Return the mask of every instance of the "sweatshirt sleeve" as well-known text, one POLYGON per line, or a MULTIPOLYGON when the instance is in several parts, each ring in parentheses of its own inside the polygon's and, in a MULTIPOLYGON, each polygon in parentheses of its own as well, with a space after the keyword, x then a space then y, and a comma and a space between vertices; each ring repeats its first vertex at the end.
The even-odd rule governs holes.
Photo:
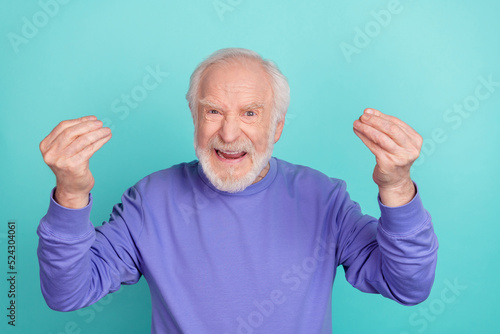
POLYGON ((92 205, 92 195, 89 196, 89 204, 81 209, 70 209, 59 205, 53 198, 54 190, 52 190, 48 213, 41 219, 37 232, 39 239, 39 243, 37 251, 40 269, 40 277, 42 293, 49 307, 55 310, 64 311, 72 311, 92 304, 109 293, 118 290, 121 284, 132 284, 137 282, 141 276, 139 265, 140 259, 135 246, 135 239, 139 238, 142 225, 142 209, 140 195, 133 186, 122 195, 122 203, 115 205, 108 222, 95 229, 90 220, 90 213, 92 205))
POLYGON ((346 278, 352 285, 363 292, 374 293, 379 293, 404 305, 415 305, 425 300, 430 293, 433 284, 437 259, 438 242, 433 227, 430 215, 424 208, 417 187, 417 193, 413 199, 405 205, 398 207, 386 207, 379 201, 381 216, 379 220, 367 215, 363 215, 358 204, 350 199, 343 184, 343 191, 339 194, 338 223, 338 248, 340 255, 339 262, 344 266, 346 278))

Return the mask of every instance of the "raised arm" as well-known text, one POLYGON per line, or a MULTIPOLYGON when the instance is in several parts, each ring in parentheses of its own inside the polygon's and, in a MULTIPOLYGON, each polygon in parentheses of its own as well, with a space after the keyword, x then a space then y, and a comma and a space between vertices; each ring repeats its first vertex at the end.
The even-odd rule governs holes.
POLYGON ((57 185, 52 194, 47 214, 41 220, 37 232, 39 236, 38 256, 40 267, 40 276, 42 293, 47 303, 51 308, 62 311, 71 311, 92 304, 110 292, 118 290, 121 284, 133 284, 140 278, 138 255, 134 247, 134 232, 140 231, 142 214, 140 195, 133 186, 122 196, 122 204, 116 205, 106 226, 95 229, 90 220, 90 214, 92 203, 90 192, 94 184, 94 179, 89 169, 89 158, 111 138, 110 129, 102 127, 102 123, 92 116, 62 122, 40 143, 40 149, 46 162, 56 175, 57 185))
POLYGON ((338 204, 338 211, 340 263, 344 266, 347 280, 355 287, 364 292, 379 293, 402 304, 413 305, 425 300, 430 292, 434 279, 437 257, 438 244, 429 213, 424 209, 417 189, 410 177, 410 166, 418 157, 422 141, 421 137, 405 123, 394 117, 385 115, 375 109, 367 109, 361 117, 354 122, 354 131, 366 145, 376 156, 376 165, 372 177, 379 187, 379 201, 381 216, 378 221, 372 217, 362 214, 359 205, 350 199, 346 191, 338 204))

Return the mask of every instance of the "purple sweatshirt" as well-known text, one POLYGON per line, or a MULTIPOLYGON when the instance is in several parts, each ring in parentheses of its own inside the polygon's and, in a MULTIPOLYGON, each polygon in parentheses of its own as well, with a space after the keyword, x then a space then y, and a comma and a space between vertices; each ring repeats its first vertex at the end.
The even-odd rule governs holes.
POLYGON ((48 305, 55 310, 68 311, 88 306, 106 295, 119 289, 121 284, 135 284, 143 274, 149 285, 152 302, 152 333, 219 333, 223 334, 276 333, 332 333, 331 294, 337 266, 343 265, 347 280, 360 291, 378 293, 405 305, 412 305, 426 300, 433 284, 438 245, 429 214, 423 207, 418 193, 410 203, 394 209, 380 204, 381 216, 379 220, 362 213, 358 204, 350 199, 344 181, 328 177, 313 169, 272 158, 269 171, 264 179, 241 192, 233 194, 217 190, 207 179, 197 161, 180 164, 147 176, 125 192, 121 203, 114 206, 109 221, 96 229, 89 220, 92 201, 83 209, 66 209, 52 199, 47 213, 41 220, 38 230, 40 239, 38 251, 42 291, 48 305))

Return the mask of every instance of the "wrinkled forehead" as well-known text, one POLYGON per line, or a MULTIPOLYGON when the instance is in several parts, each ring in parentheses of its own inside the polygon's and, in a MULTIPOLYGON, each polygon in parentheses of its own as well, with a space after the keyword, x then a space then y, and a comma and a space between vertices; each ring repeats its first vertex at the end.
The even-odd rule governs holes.
MULTIPOLYGON (((197 101, 211 99, 221 100, 228 99, 244 99, 248 102, 256 102, 248 100, 260 100, 260 102, 269 103, 271 102, 273 94, 269 76, 265 71, 261 64, 256 61, 244 59, 242 60, 234 60, 222 63, 214 64, 205 70, 201 78, 197 101)), ((221 103, 221 101, 213 101, 221 103)))

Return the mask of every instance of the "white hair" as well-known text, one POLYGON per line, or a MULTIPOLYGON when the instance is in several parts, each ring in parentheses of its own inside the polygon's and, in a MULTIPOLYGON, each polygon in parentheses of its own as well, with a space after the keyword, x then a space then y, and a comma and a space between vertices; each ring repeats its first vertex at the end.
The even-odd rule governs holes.
POLYGON ((279 122, 284 120, 290 101, 290 89, 286 78, 272 61, 264 59, 257 53, 248 49, 238 48, 228 48, 218 50, 212 54, 197 66, 190 78, 189 90, 186 95, 194 121, 196 122, 198 109, 198 96, 199 86, 204 73, 211 65, 225 65, 230 64, 235 61, 253 60, 258 62, 263 68, 269 77, 273 93, 273 104, 272 108, 273 112, 271 123, 274 127, 279 122))

